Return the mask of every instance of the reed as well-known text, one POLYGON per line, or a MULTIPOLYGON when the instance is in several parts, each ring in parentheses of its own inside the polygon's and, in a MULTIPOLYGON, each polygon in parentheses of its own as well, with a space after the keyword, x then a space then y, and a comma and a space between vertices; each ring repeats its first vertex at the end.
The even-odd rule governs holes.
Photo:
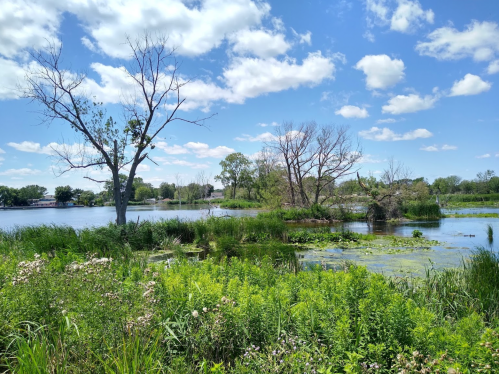
POLYGON ((487 224, 487 226, 486 230, 487 236, 490 242, 491 240, 492 242, 494 233, 493 229, 493 226, 491 224, 487 224))

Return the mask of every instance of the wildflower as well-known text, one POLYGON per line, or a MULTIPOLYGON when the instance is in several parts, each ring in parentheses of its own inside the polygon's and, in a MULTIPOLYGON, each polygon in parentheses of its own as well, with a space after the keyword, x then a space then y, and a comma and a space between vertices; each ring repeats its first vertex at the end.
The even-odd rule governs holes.
POLYGON ((197 311, 198 310, 194 310, 192 313, 193 317, 197 318, 199 315, 197 311))
POLYGON ((208 308, 204 307, 203 306, 203 311, 204 313, 208 312, 208 308))
POLYGON ((66 315, 67 313, 67 311, 66 310, 62 310, 61 314, 62 312, 62 315, 66 315))
POLYGON ((37 252, 36 254, 35 252, 34 257, 36 259, 40 258, 40 256, 37 252))

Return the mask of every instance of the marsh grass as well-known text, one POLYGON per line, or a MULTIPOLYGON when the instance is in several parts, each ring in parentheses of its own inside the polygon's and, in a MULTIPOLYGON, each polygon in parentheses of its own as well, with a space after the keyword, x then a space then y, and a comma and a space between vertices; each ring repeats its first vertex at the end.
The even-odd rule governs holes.
POLYGON ((493 230, 493 226, 490 224, 488 224, 486 230, 487 236, 489 241, 493 241, 494 232, 493 230))
POLYGON ((234 209, 249 209, 262 208, 262 204, 254 201, 240 200, 225 200, 219 203, 221 208, 234 209))
POLYGON ((441 218, 441 213, 439 205, 434 203, 420 202, 414 202, 403 205, 402 210, 404 217, 411 219, 423 218, 428 219, 437 219, 441 218))

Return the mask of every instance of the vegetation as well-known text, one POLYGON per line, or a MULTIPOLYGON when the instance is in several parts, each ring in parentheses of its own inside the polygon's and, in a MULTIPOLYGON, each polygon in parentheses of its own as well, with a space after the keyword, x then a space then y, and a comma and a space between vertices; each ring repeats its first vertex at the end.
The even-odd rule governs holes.
MULTIPOLYGON (((320 267, 299 272, 293 247, 273 240, 241 245, 250 231, 257 232, 261 224, 270 225, 262 219, 216 219, 198 222, 166 221, 159 223, 130 224, 78 231, 65 227, 26 227, 0 233, 0 353, 0 370, 21 373, 147 373, 309 373, 345 373, 454 372, 469 373, 477 371, 493 373, 499 369, 494 352, 499 348, 499 258, 495 253, 479 248, 461 269, 440 271, 428 270, 424 279, 388 278, 347 263, 338 271, 325 271, 320 267), (175 246, 175 235, 188 242, 215 235, 213 256, 202 262, 179 261, 169 266, 147 263, 144 256, 133 251, 162 241, 175 246)), ((270 229, 276 238, 285 228, 281 224, 270 229)))
POLYGON ((254 201, 250 201, 244 200, 238 199, 240 200, 226 200, 222 201, 219 203, 221 208, 234 209, 248 209, 261 208, 263 204, 254 201))
POLYGON ((258 217, 276 218, 281 220, 288 221, 320 220, 334 221, 335 220, 342 220, 346 221, 353 220, 365 219, 365 213, 355 213, 342 207, 334 208, 330 208, 319 205, 313 205, 309 208, 300 208, 278 209, 273 210, 270 212, 263 212, 258 214, 258 217))

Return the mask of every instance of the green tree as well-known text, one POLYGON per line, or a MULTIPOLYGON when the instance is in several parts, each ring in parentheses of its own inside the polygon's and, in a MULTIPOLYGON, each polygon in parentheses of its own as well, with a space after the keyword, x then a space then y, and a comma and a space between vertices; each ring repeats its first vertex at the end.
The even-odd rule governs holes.
POLYGON ((149 187, 145 186, 141 186, 137 188, 135 194, 135 200, 137 201, 141 201, 145 202, 145 200, 152 197, 151 189, 149 187))
POLYGON ((204 119, 189 120, 178 115, 185 100, 182 95, 182 87, 190 82, 180 77, 173 49, 168 48, 168 39, 164 37, 151 38, 146 32, 143 37, 136 40, 126 39, 131 57, 123 70, 136 95, 126 96, 132 98, 122 104, 125 119, 119 124, 107 115, 101 103, 91 102, 86 91, 81 88, 87 78, 83 73, 72 73, 62 62, 62 48, 53 44, 44 50, 32 53, 33 63, 28 66, 26 72, 26 85, 23 90, 23 96, 39 104, 47 122, 55 120, 64 123, 82 137, 83 143, 79 149, 72 147, 55 150, 65 167, 60 170, 61 174, 71 169, 99 168, 109 170, 112 175, 112 185, 117 224, 121 225, 126 223, 126 212, 129 200, 133 195, 132 186, 138 167, 155 147, 154 141, 167 125, 178 120, 202 126, 204 119), (128 171, 126 182, 123 186, 120 176, 124 169, 128 171))
POLYGON ((19 189, 19 196, 21 199, 30 200, 39 199, 43 197, 43 196, 47 194, 47 189, 44 187, 36 185, 29 185, 19 189))
POLYGON ((171 184, 164 182, 160 184, 159 189, 159 195, 164 199, 168 198, 169 199, 174 199, 176 187, 174 183, 171 184))
POLYGON ((56 187, 55 192, 55 197, 56 201, 65 204, 73 199, 74 195, 74 191, 72 189, 69 185, 65 186, 62 186, 56 187))
POLYGON ((12 188, 5 186, 0 186, 0 203, 4 206, 9 206, 18 205, 19 199, 18 194, 18 190, 14 188, 12 188))
POLYGON ((250 171, 251 162, 241 153, 233 153, 228 155, 225 159, 220 162, 220 166, 222 166, 222 171, 219 175, 215 176, 215 180, 219 181, 226 187, 231 186, 232 198, 234 199, 236 195, 236 191, 241 181, 241 177, 244 178, 250 171))
POLYGON ((84 204, 85 206, 89 206, 90 205, 95 201, 96 197, 95 193, 92 191, 88 190, 82 192, 79 198, 80 202, 84 204))

